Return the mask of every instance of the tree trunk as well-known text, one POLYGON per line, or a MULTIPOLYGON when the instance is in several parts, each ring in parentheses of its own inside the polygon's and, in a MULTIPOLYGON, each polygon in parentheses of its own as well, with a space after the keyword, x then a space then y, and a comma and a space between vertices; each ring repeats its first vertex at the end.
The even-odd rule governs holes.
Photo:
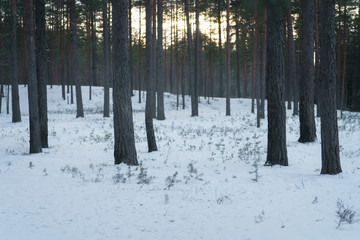
POLYGON ((104 108, 103 117, 110 117, 110 98, 109 94, 110 76, 110 70, 109 57, 110 53, 109 36, 108 22, 107 15, 107 0, 103 1, 103 29, 104 49, 104 108))
POLYGON ((266 88, 266 28, 266 10, 264 11, 263 22, 262 30, 261 49, 261 73, 260 81, 261 81, 260 85, 261 105, 261 109, 260 118, 264 119, 265 117, 265 98, 266 92, 265 94, 266 88))
POLYGON ((294 115, 297 115, 297 113, 295 114, 294 113, 298 111, 298 104, 296 98, 296 93, 298 90, 297 83, 296 68, 295 47, 294 43, 293 26, 291 11, 292 6, 291 4, 291 0, 288 0, 286 13, 287 11, 287 28, 288 34, 287 32, 288 38, 288 49, 287 47, 288 55, 288 72, 289 82, 292 86, 292 92, 294 107, 293 114, 294 115))
POLYGON ((300 63, 300 106, 299 110, 300 126, 300 137, 298 141, 302 143, 311 142, 315 141, 316 137, 316 131, 314 111, 314 86, 313 82, 314 74, 314 0, 301 0, 302 16, 302 31, 301 46, 302 44, 300 63))
POLYGON ((338 123, 337 125, 336 95, 336 62, 335 29, 335 0, 330 0, 326 1, 320 1, 319 10, 320 14, 319 18, 320 56, 320 75, 319 79, 320 81, 322 101, 321 102, 321 141, 322 163, 321 174, 337 174, 343 171, 341 169, 339 150, 338 123))
MULTIPOLYGON (((20 103, 19 99, 18 82, 18 73, 17 52, 17 36, 16 31, 17 27, 16 18, 16 0, 11 0, 11 17, 10 46, 11 50, 10 61, 10 68, 12 83, 12 88, 11 86, 12 94, 12 123, 21 122, 20 103)), ((2 98, 1 93, 0 94, 0 98, 2 98)), ((1 109, 1 104, 0 107, 1 109)))
MULTIPOLYGON (((254 30, 254 43, 252 55, 251 68, 251 113, 255 113, 255 90, 256 72, 256 66, 257 50, 258 46, 257 48, 256 34, 256 30, 254 30)), ((257 13, 256 14, 257 16, 257 13)))
POLYGON ((320 106, 319 102, 321 97, 320 96, 319 76, 319 65, 320 61, 319 52, 320 51, 319 46, 319 13, 318 15, 319 7, 319 0, 315 0, 315 46, 315 87, 315 91, 316 109, 317 109, 316 113, 316 117, 320 117, 320 106))
POLYGON ((227 25, 227 30, 226 37, 227 41, 226 50, 226 116, 230 116, 230 5, 229 0, 226 0, 226 7, 227 21, 226 19, 227 25))
POLYGON ((217 15, 218 19, 218 31, 219 41, 218 39, 219 49, 219 97, 223 97, 223 66, 224 68, 223 59, 222 43, 221 24, 221 4, 222 0, 218 0, 218 11, 217 15))
POLYGON ((277 164, 285 166, 288 166, 288 162, 286 142, 286 111, 284 101, 284 85, 285 79, 284 58, 282 41, 279 40, 284 37, 283 28, 283 13, 282 4, 277 2, 275 3, 269 0, 268 2, 267 19, 267 72, 266 76, 268 85, 268 136, 267 159, 265 165, 269 165, 271 166, 277 164))
POLYGON ((114 152, 115 164, 124 163, 128 165, 138 165, 137 156, 135 145, 134 130, 132 111, 132 107, 130 89, 130 78, 129 55, 128 46, 129 42, 128 33, 128 17, 127 13, 128 7, 128 0, 112 1, 112 13, 113 17, 112 21, 113 25, 113 85, 113 95, 114 127, 114 137, 115 143, 114 152))
POLYGON ((156 45, 157 51, 157 69, 156 67, 157 72, 156 75, 158 80, 157 91, 157 119, 159 120, 163 120, 165 119, 164 108, 164 69, 163 48, 163 32, 162 34, 163 28, 163 0, 158 0, 157 5, 158 3, 158 32, 157 47, 156 45))
POLYGON ((157 151, 156 139, 155 138, 153 122, 153 108, 154 104, 153 102, 154 98, 152 97, 154 92, 154 65, 155 67, 154 60, 154 55, 153 57, 154 51, 153 52, 154 45, 154 41, 152 29, 152 23, 153 5, 152 0, 146 0, 146 49, 147 71, 147 91, 146 96, 145 119, 146 131, 147 135, 148 147, 148 152, 157 151))
POLYGON ((345 100, 345 90, 346 72, 346 47, 347 41, 346 43, 347 19, 347 4, 345 1, 344 12, 344 20, 343 35, 342 40, 343 38, 343 65, 342 72, 343 72, 342 76, 341 95, 341 119, 343 116, 343 111, 345 106, 344 105, 346 101, 345 100))
POLYGON ((36 71, 35 45, 34 39, 33 18, 33 7, 32 0, 24 0, 24 21, 25 43, 26 67, 26 76, 28 84, 29 115, 30 133, 30 153, 37 153, 42 152, 41 143, 41 139, 39 118, 38 97, 38 89, 36 71))
POLYGON ((72 55, 73 65, 73 77, 75 81, 76 89, 76 97, 77 113, 76 117, 84 117, 83 105, 82 100, 81 84, 80 71, 80 65, 78 49, 78 43, 77 28, 76 23, 75 4, 75 0, 70 0, 70 24, 72 36, 72 51, 73 57, 72 55))
POLYGON ((42 148, 48 148, 48 128, 47 105, 47 100, 46 77, 47 65, 46 42, 46 34, 45 5, 45 0, 35 0, 35 7, 36 35, 36 48, 37 76, 38 96, 39 114, 39 118, 41 137, 41 142, 42 148))
POLYGON ((236 75, 237 93, 237 97, 240 98, 241 96, 241 91, 240 74, 240 26, 238 13, 235 17, 236 21, 236 34, 235 32, 236 38, 236 75))
POLYGON ((193 63, 192 52, 192 38, 189 11, 189 4, 188 0, 185 0, 185 11, 186 15, 187 31, 187 36, 188 64, 188 70, 189 84, 191 96, 191 102, 192 116, 196 116, 196 109, 197 99, 195 98, 194 81, 193 63))
POLYGON ((93 86, 97 86, 98 85, 97 80, 97 76, 96 59, 97 59, 96 52, 96 26, 94 26, 94 17, 95 13, 93 7, 93 3, 91 3, 90 10, 91 29, 91 33, 92 51, 92 84, 93 86))
POLYGON ((92 74, 93 76, 92 70, 93 72, 92 65, 92 60, 91 53, 92 55, 91 46, 92 42, 90 30, 91 30, 90 15, 90 8, 91 7, 87 6, 86 19, 86 33, 88 46, 87 49, 87 69, 88 67, 87 76, 87 80, 89 87, 89 100, 92 100, 92 74))
POLYGON ((200 36, 199 11, 199 0, 196 0, 196 27, 195 46, 195 76, 192 89, 192 98, 194 98, 194 109, 192 109, 192 117, 194 116, 198 116, 198 85, 200 77, 200 36))
POLYGON ((140 104, 141 102, 141 86, 142 88, 141 79, 142 75, 141 74, 142 55, 141 54, 142 47, 141 40, 141 6, 139 6, 139 32, 138 45, 139 49, 138 54, 138 84, 139 96, 138 100, 140 104))
POLYGON ((133 45, 132 36, 132 0, 128 0, 128 6, 129 12, 128 10, 129 22, 129 50, 130 74, 130 90, 131 96, 134 96, 133 89, 134 89, 133 85, 134 81, 133 72, 133 64, 132 43, 133 45))

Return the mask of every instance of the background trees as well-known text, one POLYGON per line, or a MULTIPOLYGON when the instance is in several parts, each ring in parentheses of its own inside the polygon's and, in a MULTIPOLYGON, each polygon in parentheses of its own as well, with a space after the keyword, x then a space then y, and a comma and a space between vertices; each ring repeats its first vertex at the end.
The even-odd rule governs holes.
MULTIPOLYGON (((157 150, 152 120, 156 115, 159 120, 165 118, 164 104, 166 104, 163 93, 167 91, 177 94, 176 108, 180 110, 180 93, 182 97, 182 105, 185 110, 185 94, 191 95, 191 116, 199 115, 198 103, 206 97, 209 104, 212 97, 222 97, 226 93, 226 115, 230 115, 230 97, 247 97, 252 99, 252 112, 257 111, 256 117, 258 128, 265 115, 265 103, 268 96, 269 123, 283 129, 283 112, 280 108, 284 101, 288 100, 288 108, 294 107, 293 115, 297 115, 298 97, 300 93, 300 142, 314 141, 315 137, 314 103, 320 103, 325 99, 321 94, 321 86, 319 82, 321 61, 319 53, 320 48, 319 15, 317 10, 319 1, 305 0, 299 1, 281 0, 270 3, 262 0, 253 1, 239 0, 213 0, 209 1, 197 0, 153 0, 146 16, 140 11, 148 2, 142 0, 128 1, 126 17, 128 18, 128 63, 130 67, 129 91, 138 90, 140 103, 142 99, 141 90, 147 90, 146 113, 146 124, 148 132, 150 151, 157 150), (277 35, 269 39, 269 27, 266 18, 277 24, 272 26, 277 35), (279 46, 267 46, 267 41, 282 43, 286 48, 282 51, 279 46), (280 61, 273 66, 268 61, 276 56, 283 57, 280 61), (281 22, 281 32, 276 14, 281 14, 286 21, 281 22), (266 9, 273 4, 278 5, 281 11, 277 12, 276 8, 266 9), (282 85, 283 76, 285 80, 285 90, 282 85), (298 80, 302 84, 299 92, 298 80)), ((104 117, 110 116, 109 89, 114 84, 109 78, 113 76, 116 64, 112 60, 109 53, 114 47, 114 37, 109 29, 115 24, 111 19, 113 6, 106 0, 59 1, 51 0, 37 0, 29 3, 35 10, 37 84, 40 126, 42 130, 41 139, 45 139, 47 134, 46 99, 46 85, 58 84, 62 86, 60 96, 70 104, 73 103, 73 85, 76 85, 77 117, 84 117, 84 111, 82 106, 81 85, 88 85, 91 99, 91 86, 97 85, 104 86, 104 117), (102 32, 98 31, 102 26, 102 32)), ((336 69, 337 109, 360 110, 359 52, 359 0, 339 0, 334 2, 335 9, 336 69)), ((13 117, 20 116, 17 106, 17 76, 19 84, 30 84, 31 78, 26 75, 28 62, 21 53, 28 47, 24 43, 26 30, 22 25, 25 9, 21 3, 15 10, 16 1, 0 0, 0 71, 1 93, 9 99, 10 91, 8 87, 11 83, 13 117)), ((42 147, 48 146, 44 140, 42 147)))

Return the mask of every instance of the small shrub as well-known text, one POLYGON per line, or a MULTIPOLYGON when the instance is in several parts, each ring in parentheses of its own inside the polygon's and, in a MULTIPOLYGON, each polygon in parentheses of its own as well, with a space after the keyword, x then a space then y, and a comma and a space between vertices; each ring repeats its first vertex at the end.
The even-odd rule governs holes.
POLYGON ((147 174, 147 169, 143 167, 141 161, 140 163, 140 172, 138 176, 138 184, 150 184, 154 177, 150 176, 149 178, 147 174))
POLYGON ((168 176, 165 181, 166 182, 166 186, 164 190, 168 189, 166 190, 168 190, 172 187, 173 187, 175 183, 179 182, 181 181, 176 179, 178 174, 178 172, 175 172, 172 176, 168 176))
POLYGON ((353 207, 345 206, 342 200, 338 199, 337 202, 337 206, 336 215, 338 218, 338 223, 337 228, 340 228, 342 224, 346 223, 348 224, 352 224, 359 221, 358 216, 359 215, 354 209, 353 211, 353 207))

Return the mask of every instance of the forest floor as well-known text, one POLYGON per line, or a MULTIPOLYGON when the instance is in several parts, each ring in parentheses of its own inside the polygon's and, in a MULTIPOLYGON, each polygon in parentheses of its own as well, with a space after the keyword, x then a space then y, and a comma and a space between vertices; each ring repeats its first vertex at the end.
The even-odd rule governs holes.
POLYGON ((340 150, 343 173, 334 176, 320 175, 321 162, 320 119, 316 119, 318 141, 304 145, 299 142, 299 120, 287 109, 287 146, 289 161, 289 167, 266 167, 267 121, 261 120, 261 128, 256 128, 256 115, 250 113, 251 101, 247 99, 231 99, 232 116, 225 117, 225 99, 211 99, 209 104, 202 97, 199 106, 199 117, 190 117, 190 100, 186 97, 186 110, 176 110, 176 95, 165 94, 166 120, 162 121, 154 120, 155 132, 159 151, 148 154, 144 118, 145 103, 138 104, 138 93, 132 98, 133 103, 136 145, 140 166, 113 165, 113 119, 102 117, 103 99, 103 88, 93 88, 93 100, 88 101, 88 87, 83 88, 85 118, 76 118, 76 106, 61 99, 61 87, 48 88, 49 149, 43 149, 43 153, 29 155, 29 126, 26 88, 20 87, 22 123, 11 123, 11 115, 4 114, 4 104, 0 119, 0 239, 8 240, 21 239, 31 240, 66 239, 76 240, 139 239, 252 239, 359 239, 360 231, 360 167, 360 114, 345 112, 343 119, 339 119, 340 150))

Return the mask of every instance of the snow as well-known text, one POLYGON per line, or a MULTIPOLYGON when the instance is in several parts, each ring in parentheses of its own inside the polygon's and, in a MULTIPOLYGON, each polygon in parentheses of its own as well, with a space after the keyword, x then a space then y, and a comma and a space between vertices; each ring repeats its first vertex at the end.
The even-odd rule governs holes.
POLYGON ((231 99, 232 116, 225 117, 225 99, 211 99, 209 104, 202 97, 199 106, 199 117, 190 117, 190 99, 186 97, 186 110, 176 110, 176 95, 165 94, 166 121, 154 121, 159 152, 148 153, 144 119, 144 102, 139 105, 137 91, 132 99, 133 103, 136 145, 141 167, 129 167, 122 164, 117 166, 113 165, 113 120, 102 118, 103 88, 93 88, 93 100, 88 101, 88 87, 83 87, 85 118, 76 119, 76 106, 61 99, 61 88, 55 85, 52 89, 48 87, 49 149, 43 149, 43 153, 29 155, 29 139, 27 89, 20 86, 22 123, 11 123, 11 114, 5 115, 3 106, 0 121, 0 239, 10 240, 15 239, 39 240, 44 239, 102 239, 320 239, 357 239, 360 234, 360 223, 344 224, 337 228, 339 220, 336 214, 338 199, 360 214, 360 114, 345 112, 344 118, 339 120, 341 159, 343 173, 333 176, 319 174, 321 165, 320 120, 316 119, 318 140, 314 143, 304 144, 298 143, 299 131, 298 117, 291 116, 291 110, 287 110, 287 142, 289 162, 289 167, 263 167, 266 156, 267 132, 267 121, 262 119, 261 128, 256 128, 256 116, 250 113, 250 99, 231 99), (254 182, 256 165, 258 169, 259 178, 254 182))

